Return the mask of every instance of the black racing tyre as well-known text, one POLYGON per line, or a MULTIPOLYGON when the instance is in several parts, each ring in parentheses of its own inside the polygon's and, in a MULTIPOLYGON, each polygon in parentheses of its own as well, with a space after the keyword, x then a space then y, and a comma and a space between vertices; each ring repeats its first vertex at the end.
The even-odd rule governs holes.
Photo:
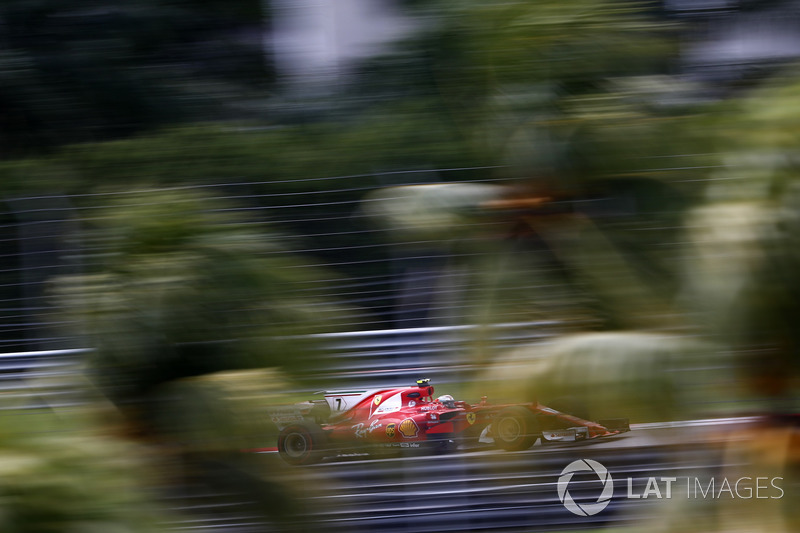
POLYGON ((278 439, 278 450, 283 460, 292 465, 307 465, 315 463, 321 460, 324 454, 325 437, 322 431, 318 426, 307 423, 297 423, 286 427, 280 431, 278 439))
POLYGON ((508 451, 514 451, 525 450, 531 447, 539 437, 541 432, 535 416, 529 409, 521 406, 512 406, 502 410, 493 418, 491 428, 492 435, 497 446, 508 451))

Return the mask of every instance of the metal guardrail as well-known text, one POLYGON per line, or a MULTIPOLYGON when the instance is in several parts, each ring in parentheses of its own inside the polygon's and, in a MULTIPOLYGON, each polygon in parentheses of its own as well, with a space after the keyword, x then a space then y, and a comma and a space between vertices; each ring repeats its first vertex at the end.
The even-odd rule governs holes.
POLYGON ((0 405, 0 410, 17 409, 36 409, 44 407, 59 407, 76 405, 82 401, 80 391, 76 389, 75 377, 77 372, 78 356, 89 351, 88 349, 65 349, 55 350, 4 353, 0 355, 0 399, 5 400, 0 405))
MULTIPOLYGON (((414 381, 423 373, 439 384, 458 380, 459 373, 469 369, 464 363, 463 352, 468 343, 478 335, 490 340, 496 349, 507 349, 540 341, 548 336, 547 329, 554 323, 543 321, 535 323, 500 324, 487 329, 476 326, 453 326, 412 328, 331 333, 314 335, 323 342, 322 351, 326 354, 325 365, 317 370, 317 375, 324 375, 328 382, 346 387, 362 387, 400 386, 414 381)), ((65 377, 64 386, 69 389, 68 376, 73 374, 77 357, 88 352, 91 348, 19 352, 0 354, 0 394, 14 393, 24 397, 32 382, 41 382, 45 378, 65 377)), ((55 393, 60 385, 58 379, 52 379, 45 385, 55 393)))
POLYGON ((316 336, 324 341, 324 352, 330 355, 329 364, 317 373, 333 386, 374 388, 402 386, 413 382, 423 374, 435 383, 447 383, 457 381, 471 369, 464 354, 475 340, 491 344, 493 350, 506 350, 543 341, 551 336, 551 329, 557 324, 549 321, 499 324, 487 327, 469 325, 394 329, 323 334, 316 336))

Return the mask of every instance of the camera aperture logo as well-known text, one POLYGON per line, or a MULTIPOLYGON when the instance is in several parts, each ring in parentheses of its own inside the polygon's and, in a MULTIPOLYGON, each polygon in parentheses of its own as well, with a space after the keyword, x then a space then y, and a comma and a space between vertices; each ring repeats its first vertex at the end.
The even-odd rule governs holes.
POLYGON ((568 511, 580 516, 591 516, 602 512, 610 502, 614 492, 614 481, 607 469, 599 462, 589 459, 581 459, 572 462, 562 471, 557 484, 558 497, 568 511), (603 484, 602 492, 595 503, 578 503, 574 500, 569 491, 569 484, 576 472, 594 472, 603 484))
MULTIPOLYGON (((685 491, 680 490, 679 495, 688 499, 782 499, 785 493, 781 485, 784 477, 757 477, 743 476, 735 479, 710 477, 705 479, 690 477, 651 477, 627 478, 627 491, 625 498, 629 500, 653 499, 671 499, 673 495, 673 483, 682 490, 685 479, 685 491), (646 485, 642 492, 642 485, 646 485)), ((562 471, 558 479, 557 488, 559 499, 567 510, 576 515, 586 517, 595 515, 603 511, 609 504, 614 494, 614 480, 604 465, 592 459, 580 459, 572 462, 562 471), (570 492, 570 482, 574 490, 578 484, 585 484, 593 472, 602 484, 602 490, 596 501, 578 502, 570 492), (574 474, 581 474, 582 482, 573 481, 574 474)), ((588 480, 594 485, 594 480, 588 480)))

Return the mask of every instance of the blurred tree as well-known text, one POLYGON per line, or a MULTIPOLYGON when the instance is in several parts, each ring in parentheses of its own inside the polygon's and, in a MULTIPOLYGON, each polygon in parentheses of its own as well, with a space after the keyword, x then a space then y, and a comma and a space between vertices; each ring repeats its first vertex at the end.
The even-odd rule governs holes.
MULTIPOLYGON (((665 77, 676 50, 669 24, 638 2, 475 2, 436 2, 420 8, 421 33, 399 45, 396 52, 365 64, 358 89, 370 88, 390 100, 430 102, 430 123, 450 125, 450 135, 487 162, 502 166, 493 176, 515 176, 520 184, 505 191, 505 204, 486 205, 482 217, 503 222, 507 242, 493 245, 481 268, 473 268, 474 276, 464 282, 465 290, 479 294, 464 299, 481 304, 468 316, 502 322, 553 315, 544 300, 577 303, 566 311, 577 317, 595 316, 603 327, 616 329, 657 323, 671 312, 671 300, 678 289, 679 272, 673 258, 678 235, 678 219, 699 191, 685 185, 690 166, 707 166, 696 156, 704 142, 692 129, 691 86, 665 77), (681 172, 662 163, 681 156, 681 172)), ((402 226, 405 233, 425 225, 424 204, 468 208, 474 216, 480 202, 470 204, 457 189, 431 189, 371 195, 372 212, 403 218, 389 225, 402 226), (418 210, 387 207, 383 197, 395 194, 417 198, 418 210)), ((424 235, 452 241, 453 229, 430 223, 424 235)))
POLYGON ((94 423, 88 423, 87 413, 92 409, 50 410, 16 410, 4 399, 3 431, 0 437, 0 529, 9 533, 57 532, 61 531, 153 533, 160 530, 170 516, 167 510, 151 499, 148 490, 158 485, 152 462, 142 448, 98 430, 94 423))
POLYGON ((281 250, 283 238, 225 201, 209 197, 189 188, 117 195, 117 200, 98 209, 82 235, 89 254, 87 273, 53 280, 54 291, 64 311, 81 329, 93 351, 87 358, 88 375, 120 410, 122 434, 159 449, 158 466, 172 474, 165 484, 167 492, 205 499, 208 514, 231 505, 280 529, 301 530, 307 521, 296 501, 297 476, 284 476, 284 466, 245 451, 274 443, 276 429, 268 420, 267 404, 278 401, 288 382, 306 378, 310 384, 318 367, 315 333, 335 330, 339 314, 319 282, 319 270, 281 250))
POLYGON ((797 139, 799 114, 794 96, 800 85, 793 74, 778 76, 744 98, 726 103, 705 124, 713 134, 725 164, 712 175, 706 190, 704 204, 691 212, 686 226, 692 244, 686 265, 684 303, 715 338, 726 345, 742 365, 742 376, 754 400, 765 402, 763 409, 779 413, 797 412, 800 395, 800 335, 796 322, 800 312, 800 261, 797 238, 800 203, 800 170, 797 139))
POLYGON ((89 344, 96 349, 90 360, 92 370, 108 395, 121 405, 149 411, 160 386, 170 381, 232 369, 278 367, 295 376, 314 370, 311 333, 335 329, 336 315, 334 307, 324 299, 323 289, 295 291, 296 283, 316 279, 317 270, 286 254, 277 254, 281 241, 272 233, 254 230, 255 226, 233 212, 229 204, 187 191, 133 194, 105 209, 85 236, 88 249, 98 250, 91 258, 91 274, 58 279, 55 287, 67 312, 72 313, 85 328, 89 344))
POLYGON ((134 134, 174 121, 235 117, 239 106, 271 81, 260 38, 263 19, 260 0, 186 2, 179 0, 143 0, 134 5, 111 1, 79 0, 67 4, 54 0, 7 0, 0 7, 0 81, 0 158, 28 156, 67 143, 101 140, 134 134))
MULTIPOLYGON (((633 403, 643 408, 632 415, 647 418, 676 417, 704 407, 702 398, 687 396, 680 372, 691 368, 696 356, 718 363, 719 345, 684 340, 681 335, 698 333, 699 327, 674 301, 683 290, 682 222, 688 210, 703 199, 702 179, 716 163, 704 123, 702 102, 693 97, 694 86, 667 76, 676 50, 669 21, 656 18, 646 4, 631 2, 472 2, 439 2, 446 16, 426 28, 427 45, 409 41, 395 63, 425 98, 439 99, 440 121, 445 114, 470 144, 508 168, 495 174, 519 176, 516 185, 478 199, 451 188, 394 189, 369 196, 365 207, 398 232, 400 242, 410 230, 436 240, 448 251, 460 245, 459 232, 431 221, 460 219, 495 221, 490 234, 472 234, 472 249, 484 252, 451 260, 450 271, 459 282, 462 321, 482 324, 551 321, 552 344, 546 350, 526 349, 506 358, 499 355, 488 329, 475 345, 475 359, 492 364, 498 397, 514 389, 527 399, 545 400, 571 393, 579 383, 581 400, 600 409, 633 403), (410 197, 423 198, 414 205, 425 214, 392 202, 399 195, 401 205, 410 197), (606 330, 561 338, 558 334, 606 330)), ((392 69, 375 65, 376 81, 389 94, 412 97, 413 91, 386 76, 392 69)))
POLYGON ((516 1, 499 3, 482 0, 453 1, 441 0, 428 3, 418 11, 421 30, 411 38, 399 44, 394 53, 376 58, 363 66, 355 87, 361 94, 377 95, 393 101, 412 99, 429 100, 430 122, 450 125, 477 153, 492 154, 496 161, 520 163, 517 173, 544 175, 557 171, 563 175, 564 165, 575 165, 563 149, 581 125, 566 108, 575 97, 593 97, 595 101, 614 97, 613 89, 609 92, 609 80, 625 76, 658 74, 667 70, 673 48, 663 21, 652 17, 636 3, 615 1, 535 2, 516 1))
POLYGON ((114 531, 153 532, 161 530, 157 517, 141 486, 137 491, 131 482, 141 465, 124 457, 133 450, 117 442, 90 439, 62 438, 51 438, 41 442, 27 442, 23 448, 17 450, 0 448, 3 478, 0 488, 3 503, 0 507, 0 528, 9 533, 27 533, 37 531, 114 531))
MULTIPOLYGON (((303 126, 259 127, 257 123, 237 124, 197 124, 166 129, 156 134, 101 143, 85 143, 65 147, 45 158, 0 162, 0 184, 5 195, 51 195, 56 191, 80 195, 85 192, 110 192, 125 187, 151 188, 160 186, 237 183, 235 187, 226 188, 263 209, 252 211, 256 217, 270 221, 285 234, 292 235, 293 249, 310 250, 305 255, 321 263, 352 263, 339 268, 352 278, 380 275, 389 278, 386 247, 360 218, 351 216, 366 191, 396 181, 428 181, 436 179, 474 179, 483 176, 482 171, 447 172, 413 171, 420 168, 456 168, 480 162, 464 158, 465 149, 459 142, 440 135, 440 129, 426 127, 421 112, 414 117, 400 116, 389 125, 386 120, 374 117, 346 128, 330 123, 303 126), (360 263, 352 262, 352 249, 359 249, 360 263)), ((389 300, 375 303, 377 317, 387 312, 389 300)))

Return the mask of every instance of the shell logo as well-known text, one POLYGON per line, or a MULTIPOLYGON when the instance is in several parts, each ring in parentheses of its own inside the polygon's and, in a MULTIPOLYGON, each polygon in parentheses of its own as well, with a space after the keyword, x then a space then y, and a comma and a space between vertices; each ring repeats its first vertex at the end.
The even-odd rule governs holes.
POLYGON ((466 416, 466 419, 469 424, 472 425, 475 423, 476 419, 477 418, 475 413, 473 412, 468 412, 466 416))
POLYGON ((399 432, 403 435, 404 438, 412 438, 417 436, 419 429, 417 425, 413 419, 407 418, 401 422, 398 428, 399 432))
POLYGON ((379 394, 374 397, 374 401, 373 402, 375 406, 378 406, 380 403, 382 399, 382 395, 379 394))
POLYGON ((391 424, 387 424, 386 429, 385 429, 387 437, 392 438, 395 436, 396 430, 396 424, 394 423, 389 423, 391 424))

